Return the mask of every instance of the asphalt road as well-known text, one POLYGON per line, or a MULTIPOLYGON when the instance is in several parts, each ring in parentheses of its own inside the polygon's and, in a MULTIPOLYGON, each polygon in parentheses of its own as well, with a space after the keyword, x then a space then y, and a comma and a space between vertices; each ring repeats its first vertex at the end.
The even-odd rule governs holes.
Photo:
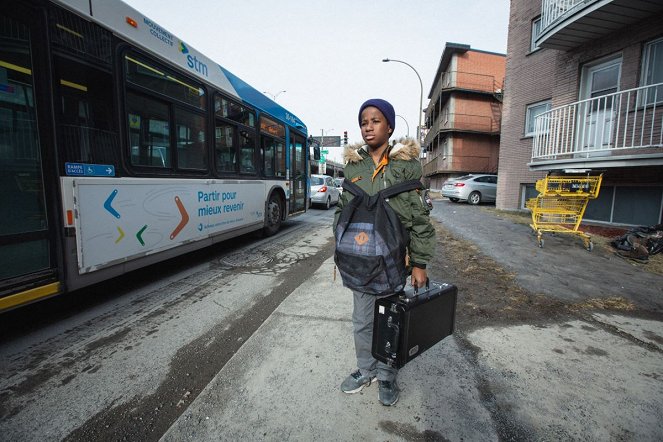
POLYGON ((279 304, 332 253, 328 229, 330 212, 312 210, 304 215, 291 219, 277 236, 264 239, 249 235, 191 255, 153 266, 76 293, 29 306, 0 316, 0 441, 85 440, 157 440, 279 304))

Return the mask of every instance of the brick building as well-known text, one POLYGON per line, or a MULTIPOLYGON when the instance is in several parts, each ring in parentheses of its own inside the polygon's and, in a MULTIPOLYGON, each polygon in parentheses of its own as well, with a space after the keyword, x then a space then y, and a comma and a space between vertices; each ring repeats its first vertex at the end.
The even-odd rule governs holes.
POLYGON ((426 126, 429 130, 423 142, 427 155, 423 163, 424 174, 431 188, 441 188, 443 183, 447 178, 472 173, 496 173, 498 164, 502 90, 505 73, 505 55, 471 49, 469 45, 450 43, 446 43, 433 84, 428 97, 430 101, 426 110, 426 126))
POLYGON ((511 0, 504 105, 502 118, 497 207, 508 210, 522 209, 527 198, 537 194, 533 184, 548 173, 562 173, 571 169, 589 169, 594 173, 605 173, 599 199, 590 201, 584 220, 623 225, 653 225, 661 222, 663 214, 663 27, 663 0, 511 0))

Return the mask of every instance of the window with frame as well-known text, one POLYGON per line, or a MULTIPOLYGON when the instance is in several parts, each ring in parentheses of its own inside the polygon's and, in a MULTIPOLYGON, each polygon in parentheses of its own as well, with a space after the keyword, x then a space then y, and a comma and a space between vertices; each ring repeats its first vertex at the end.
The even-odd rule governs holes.
POLYGON ((541 18, 540 16, 531 21, 531 27, 530 49, 530 53, 540 49, 540 47, 536 45, 536 41, 540 33, 541 29, 541 18))
POLYGON ((204 116, 186 111, 176 108, 175 112, 177 156, 178 160, 178 167, 182 169, 190 169, 205 170, 207 166, 205 119, 204 116))
POLYGON ((264 165, 264 173, 266 177, 285 177, 286 173, 285 148, 284 142, 271 137, 264 136, 262 137, 264 165))
POLYGON ((57 134, 64 162, 75 162, 120 165, 119 136, 115 125, 111 74, 105 71, 61 56, 54 56, 55 76, 54 80, 57 106, 56 117, 57 134))
POLYGON ((546 100, 541 102, 533 103, 527 106, 526 110, 525 129, 525 136, 534 136, 536 133, 535 121, 536 117, 550 110, 551 108, 551 100, 546 100))
MULTIPOLYGON (((663 83, 663 37, 659 39, 646 43, 643 50, 642 69, 642 74, 641 85, 644 86, 654 85, 659 83, 663 83)), ((646 88, 640 102, 647 105, 663 102, 663 84, 653 88, 646 88)))
POLYGON ((127 85, 126 108, 129 137, 130 161, 133 166, 138 166, 168 169, 173 167, 198 173, 207 170, 207 153, 205 108, 207 108, 205 91, 200 84, 189 78, 169 70, 133 52, 129 52, 124 56, 127 85))
POLYGON ((257 174, 258 170, 256 166, 255 141, 256 136, 255 125, 256 119, 255 112, 250 108, 235 102, 217 93, 214 98, 214 107, 216 119, 215 128, 215 167, 218 174, 223 175, 242 173, 243 174, 257 174))
POLYGON ((130 51, 125 57, 126 80, 131 84, 137 85, 175 100, 203 110, 206 108, 206 96, 205 91, 202 86, 191 79, 175 73, 130 51))
POLYGON ((154 99, 131 92, 127 92, 126 101, 126 106, 129 134, 130 161, 132 165, 165 168, 171 168, 171 155, 169 125, 169 110, 167 104, 154 99))
POLYGON ((260 127, 261 129, 263 161, 264 161, 263 170, 266 177, 286 177, 286 159, 285 144, 283 139, 285 136, 285 126, 268 117, 260 116, 260 127))
POLYGON ((255 132, 246 130, 239 130, 239 159, 240 173, 247 174, 257 174, 255 158, 255 132))
POLYGON ((238 159, 236 151, 235 133, 237 132, 235 126, 233 125, 217 121, 215 129, 215 147, 216 169, 219 174, 234 173, 237 171, 238 159))
POLYGON ((254 111, 247 107, 239 104, 220 95, 215 95, 215 115, 242 124, 246 126, 255 127, 255 115, 254 111))

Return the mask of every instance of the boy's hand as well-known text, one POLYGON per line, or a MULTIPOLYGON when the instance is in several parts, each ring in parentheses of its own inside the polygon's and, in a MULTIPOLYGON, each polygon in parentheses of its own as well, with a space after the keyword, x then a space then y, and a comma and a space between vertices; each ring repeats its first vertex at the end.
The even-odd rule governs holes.
POLYGON ((411 273, 411 284, 416 288, 425 287, 427 279, 427 274, 426 269, 419 268, 417 267, 413 267, 411 273))

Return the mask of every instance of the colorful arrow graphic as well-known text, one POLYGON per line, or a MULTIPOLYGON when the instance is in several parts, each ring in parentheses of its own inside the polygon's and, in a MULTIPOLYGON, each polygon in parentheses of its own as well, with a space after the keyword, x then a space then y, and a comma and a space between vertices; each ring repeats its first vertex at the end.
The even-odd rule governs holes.
POLYGON ((117 229, 120 235, 115 241, 116 245, 118 243, 124 238, 125 234, 121 228, 119 227, 117 227, 117 229))
POLYGON ((146 245, 145 244, 144 240, 142 239, 142 235, 145 230, 147 229, 148 225, 145 225, 137 232, 136 237, 142 246, 146 245))
POLYGON ((170 236, 170 239, 173 240, 181 231, 185 227, 189 220, 189 216, 182 202, 178 196, 175 197, 175 202, 177 206, 181 216, 181 220, 180 222, 173 231, 170 236))
POLYGON ((110 213, 115 217, 118 219, 120 218, 120 214, 113 208, 111 204, 112 204, 113 200, 118 193, 118 189, 114 189, 104 203, 103 207, 110 213))

